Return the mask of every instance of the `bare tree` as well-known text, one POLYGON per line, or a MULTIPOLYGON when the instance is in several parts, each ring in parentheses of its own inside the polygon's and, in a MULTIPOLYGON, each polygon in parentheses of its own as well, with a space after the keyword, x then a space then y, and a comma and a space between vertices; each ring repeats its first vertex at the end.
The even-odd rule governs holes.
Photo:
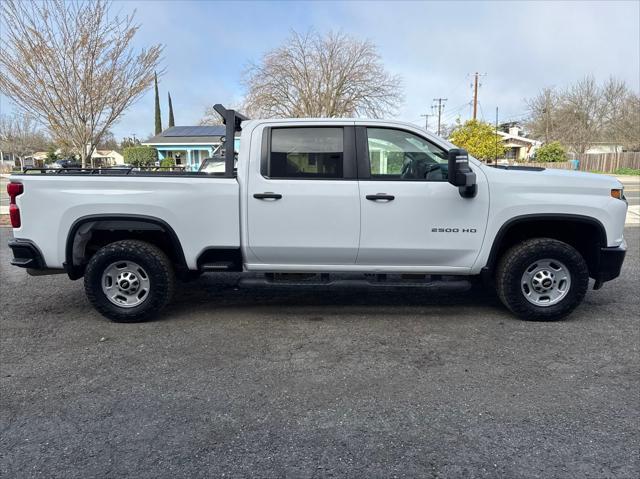
POLYGON ((124 16, 110 15, 110 0, 44 0, 36 2, 23 2, 19 0, 3 0, 0 4, 0 11, 5 26, 11 26, 3 29, 3 47, 0 57, 0 91, 12 99, 17 106, 47 127, 52 136, 70 143, 80 155, 84 166, 100 139, 118 119, 125 109, 135 102, 153 84, 154 72, 158 67, 163 47, 157 44, 134 54, 131 43, 140 26, 134 22, 134 14, 124 16))
POLYGON ((579 153, 583 153, 596 142, 613 142, 618 143, 629 149, 638 148, 640 141, 640 98, 630 90, 624 82, 611 78, 600 86, 593 77, 588 76, 560 92, 553 88, 544 88, 540 94, 527 102, 531 115, 527 125, 533 136, 539 138, 544 138, 545 142, 559 141, 579 153))
POLYGON ((102 136, 101 141, 95 146, 99 149, 108 150, 110 151, 119 149, 119 144, 115 138, 114 134, 110 131, 106 131, 102 136))
POLYGON ((346 117, 359 116, 380 117, 391 113, 402 99, 400 77, 389 74, 385 69, 375 46, 370 42, 357 40, 342 33, 329 33, 323 36, 315 32, 304 34, 293 32, 286 44, 265 54, 259 63, 251 65, 245 74, 244 80, 248 91, 245 100, 246 111, 250 116, 273 117, 346 117))
POLYGON ((221 116, 214 110, 213 106, 208 106, 205 110, 204 115, 201 119, 199 123, 201 125, 219 125, 223 124, 221 116))
POLYGON ((557 119, 558 111, 559 97, 554 88, 548 87, 544 87, 537 96, 527 101, 527 103, 531 116, 530 121, 526 124, 533 137, 543 139, 545 143, 558 140, 555 122, 557 119))
POLYGON ((0 115, 0 151, 13 154, 18 158, 21 168, 24 167, 24 159, 29 155, 40 150, 45 150, 50 146, 51 142, 47 137, 38 127, 37 123, 33 117, 21 113, 17 113, 13 115, 0 115))

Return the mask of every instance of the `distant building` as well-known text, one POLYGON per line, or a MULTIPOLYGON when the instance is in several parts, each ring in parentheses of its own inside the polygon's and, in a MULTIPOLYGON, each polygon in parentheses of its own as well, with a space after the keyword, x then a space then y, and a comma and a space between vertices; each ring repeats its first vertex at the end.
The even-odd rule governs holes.
POLYGON ((221 139, 225 134, 225 125, 215 125, 211 126, 178 126, 169 128, 141 144, 153 147, 158 151, 158 158, 161 162, 164 158, 173 158, 176 164, 183 166, 189 171, 196 171, 203 159, 213 156, 214 151, 221 143, 221 139))
POLYGON ((24 157, 22 163, 22 165, 18 164, 18 167, 22 166, 24 168, 33 167, 37 167, 41 168, 45 166, 46 160, 49 152, 42 151, 38 151, 24 157))
POLYGON ((118 152, 114 150, 99 150, 95 149, 91 156, 92 167, 115 166, 124 164, 124 159, 123 155, 118 152))
POLYGON ((498 135, 502 137, 502 143, 507 149, 505 154, 505 158, 510 161, 522 162, 527 161, 532 157, 536 149, 542 145, 543 142, 522 136, 522 130, 520 126, 516 124, 508 125, 507 131, 497 131, 498 135))
POLYGON ((593 144, 584 152, 587 154, 594 154, 617 153, 623 153, 624 149, 623 145, 618 144, 614 142, 598 142, 593 144))

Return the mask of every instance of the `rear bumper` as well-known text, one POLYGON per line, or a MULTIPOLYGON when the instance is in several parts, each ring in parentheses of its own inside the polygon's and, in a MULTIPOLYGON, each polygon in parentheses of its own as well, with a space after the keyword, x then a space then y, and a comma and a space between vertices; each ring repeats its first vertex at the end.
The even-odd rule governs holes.
POLYGON ((40 270, 46 269, 46 265, 40 251, 34 243, 28 240, 16 239, 8 241, 8 245, 11 249, 13 253, 13 258, 11 262, 12 265, 24 268, 40 270))
POLYGON ((619 276, 626 253, 627 247, 626 240, 619 247, 609 247, 601 248, 598 260, 598 267, 594 272, 593 276, 596 281, 594 285, 594 289, 599 289, 605 281, 609 281, 619 276))

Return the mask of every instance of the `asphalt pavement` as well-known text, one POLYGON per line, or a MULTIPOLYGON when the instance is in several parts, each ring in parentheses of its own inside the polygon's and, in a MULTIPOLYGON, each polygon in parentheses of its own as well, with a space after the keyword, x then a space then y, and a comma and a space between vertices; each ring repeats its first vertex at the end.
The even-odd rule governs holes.
POLYGON ((640 369, 639 228, 626 228, 630 250, 621 277, 598 291, 589 291, 582 306, 566 321, 554 323, 523 322, 512 317, 493 296, 477 291, 461 295, 425 295, 419 293, 237 290, 234 277, 214 275, 180 286, 175 300, 159 321, 131 325, 110 323, 95 312, 84 297, 81 281, 72 282, 64 276, 32 277, 8 265, 10 228, 0 228, 0 477, 88 478, 93 477, 177 478, 242 477, 322 478, 326 477, 529 478, 637 478, 640 474, 640 369))

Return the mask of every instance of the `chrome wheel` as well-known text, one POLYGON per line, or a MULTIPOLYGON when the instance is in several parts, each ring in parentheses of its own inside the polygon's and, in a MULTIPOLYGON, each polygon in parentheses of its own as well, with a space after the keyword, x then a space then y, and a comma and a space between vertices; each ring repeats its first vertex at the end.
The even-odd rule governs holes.
POLYGON ((102 290, 108 300, 119 307, 130 308, 140 305, 149 297, 150 285, 149 277, 144 269, 136 263, 129 261, 118 261, 108 266, 104 271, 102 278, 102 290))
POLYGON ((543 307, 550 306, 557 303, 563 299, 569 291, 571 284, 571 276, 567 267, 562 263, 556 260, 550 259, 543 259, 533 263, 527 268, 522 276, 521 283, 521 290, 527 300, 534 305, 543 307))

